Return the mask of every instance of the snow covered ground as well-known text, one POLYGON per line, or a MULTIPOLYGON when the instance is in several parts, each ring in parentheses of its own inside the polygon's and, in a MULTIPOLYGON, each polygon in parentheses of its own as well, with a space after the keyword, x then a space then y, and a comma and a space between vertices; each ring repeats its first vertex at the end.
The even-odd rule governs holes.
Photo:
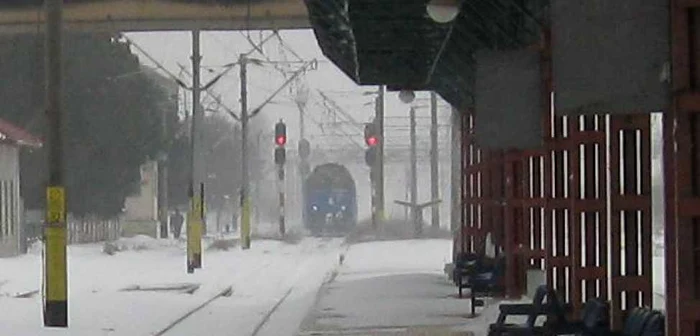
POLYGON ((455 327, 463 329, 468 326, 482 330, 484 321, 492 322, 493 318, 470 319, 469 300, 455 298, 457 291, 444 274, 444 264, 451 260, 451 240, 434 239, 360 243, 350 247, 345 255, 345 262, 339 269, 337 277, 323 288, 318 302, 303 325, 299 335, 407 335, 413 332, 432 332, 416 334, 432 335, 438 331, 441 336, 455 327))
MULTIPOLYGON (((230 286, 233 291, 232 295, 218 299, 167 331, 164 335, 221 335, 294 336, 302 325, 301 334, 332 329, 378 328, 439 325, 467 330, 479 336, 497 314, 497 303, 489 302, 476 318, 468 318, 468 301, 453 298, 456 291, 443 274, 443 266, 451 258, 451 240, 419 240, 372 242, 344 247, 340 239, 305 238, 297 244, 268 240, 254 241, 252 249, 243 251, 236 247, 228 251, 206 250, 204 254, 204 268, 189 276, 185 271, 185 250, 182 242, 137 237, 118 242, 127 249, 110 256, 104 253, 102 244, 78 245, 69 247, 70 289, 70 329, 47 329, 42 326, 40 294, 21 299, 15 296, 41 290, 41 251, 35 248, 26 256, 0 260, 0 335, 122 335, 137 336, 156 335, 180 317, 230 286), (126 287, 192 284, 200 286, 192 295, 181 291, 125 291, 126 287), (332 274, 336 276, 319 291, 332 274), (339 255, 343 255, 343 264, 339 266, 339 255)), ((654 273, 655 308, 663 308, 664 279, 661 271, 654 273)), ((663 257, 655 254, 653 270, 663 271, 663 257)))
POLYGON ((313 305, 317 290, 337 263, 342 248, 340 240, 306 238, 296 245, 275 241, 254 241, 251 249, 245 252, 236 247, 228 251, 210 250, 204 252, 203 269, 188 275, 185 271, 185 249, 181 242, 153 240, 149 238, 139 237, 119 242, 130 249, 110 256, 102 252, 103 245, 77 245, 69 247, 69 329, 43 329, 41 311, 42 303, 40 294, 27 298, 14 298, 18 294, 39 290, 41 283, 41 253, 38 249, 25 256, 0 260, 0 335, 73 335, 77 336, 114 335, 153 335, 165 328, 175 320, 231 285, 233 294, 219 299, 168 331, 165 335, 250 335, 258 327, 258 335, 294 335, 307 310, 313 305), (200 284, 200 288, 191 294, 181 292, 123 291, 127 287, 182 284, 184 283, 200 284), (266 322, 263 327, 259 328, 266 315, 286 294, 286 300, 266 322))

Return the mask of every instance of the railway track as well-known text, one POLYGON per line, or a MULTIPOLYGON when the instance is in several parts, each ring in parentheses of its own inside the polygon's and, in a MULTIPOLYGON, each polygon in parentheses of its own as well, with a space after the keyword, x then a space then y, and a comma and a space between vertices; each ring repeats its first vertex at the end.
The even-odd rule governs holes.
MULTIPOLYGON (((190 310, 180 317, 172 322, 167 326, 156 333, 152 334, 155 336, 161 336, 168 335, 168 333, 180 324, 195 315, 200 311, 208 306, 215 301, 224 297, 229 297, 233 292, 232 287, 230 286, 221 291, 198 306, 190 310)), ((290 295, 292 293, 293 287, 292 287, 277 301, 273 307, 268 310, 260 321, 256 325, 250 336, 257 336, 258 334, 269 321, 271 317, 290 295)))
MULTIPOLYGON (((231 296, 234 292, 233 284, 219 291, 214 295, 195 307, 189 310, 179 317, 171 322, 166 326, 155 333, 152 333, 153 336, 166 336, 171 334, 173 330, 184 322, 190 320, 217 301, 223 298, 231 296)), ((249 336, 257 336, 265 327, 271 319, 271 318, 291 295, 298 284, 299 280, 295 280, 285 293, 278 299, 272 307, 268 309, 260 320, 256 324, 249 336)), ((268 262, 262 266, 257 268, 245 277, 249 279, 259 274, 270 266, 273 262, 268 262)), ((327 239, 320 239, 318 243, 326 244, 333 241, 332 237, 327 239)), ((325 283, 329 279, 323 279, 325 283)))

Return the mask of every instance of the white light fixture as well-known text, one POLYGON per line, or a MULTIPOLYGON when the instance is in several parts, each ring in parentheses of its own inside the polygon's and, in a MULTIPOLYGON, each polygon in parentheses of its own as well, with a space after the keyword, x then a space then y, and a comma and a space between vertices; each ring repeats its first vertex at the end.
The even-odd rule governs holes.
POLYGON ((459 13, 460 7, 460 0, 432 0, 427 4, 426 8, 428 16, 433 20, 438 23, 447 23, 452 21, 456 18, 459 13))
POLYGON ((409 104, 413 102, 415 98, 415 93, 411 90, 401 90, 398 96, 401 102, 406 103, 404 104, 409 104))

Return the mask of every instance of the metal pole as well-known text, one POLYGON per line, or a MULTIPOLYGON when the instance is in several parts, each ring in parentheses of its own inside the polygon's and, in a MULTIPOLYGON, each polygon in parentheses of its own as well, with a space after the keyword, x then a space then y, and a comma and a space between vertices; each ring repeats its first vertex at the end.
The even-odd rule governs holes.
POLYGON ((62 138, 63 134, 62 111, 62 43, 63 15, 62 0, 46 0, 47 19, 46 34, 46 92, 47 116, 49 125, 48 138, 49 182, 47 188, 47 201, 46 224, 44 234, 45 243, 44 268, 44 307, 43 311, 44 325, 48 327, 68 327, 67 264, 66 245, 66 209, 62 155, 63 147, 62 138))
MULTIPOLYGON (((405 195, 405 199, 410 199, 411 185, 410 180, 411 176, 410 165, 410 161, 408 166, 404 167, 405 195)), ((405 207, 404 214, 404 219, 407 223, 408 222, 410 209, 409 207, 405 207)))
MULTIPOLYGON (((168 179, 168 154, 166 151, 158 160, 158 196, 159 218, 161 229, 161 238, 165 239, 169 238, 169 216, 168 179)), ((162 139, 163 143, 166 143, 170 135, 170 131, 168 127, 168 115, 171 111, 164 110, 161 116, 161 121, 162 139)), ((176 102, 174 113, 177 115, 178 110, 178 106, 176 102)), ((174 95, 175 100, 177 103, 177 94, 174 95)))
POLYGON ((297 103, 297 106, 299 110, 299 121, 300 127, 299 140, 305 139, 305 126, 304 113, 305 115, 304 106, 301 105, 303 104, 297 103))
POLYGON ((285 192, 284 194, 285 186, 285 177, 284 164, 278 164, 278 175, 279 207, 279 229, 280 237, 284 239, 286 231, 285 226, 285 192))
MULTIPOLYGON (((298 180, 300 184, 301 194, 300 196, 296 191, 300 190, 295 188, 294 194, 302 197, 297 199, 303 199, 305 194, 304 183, 306 176, 306 169, 305 169, 308 165, 308 158, 306 157, 302 158, 300 154, 299 159, 299 163, 297 166, 298 180)), ((297 104, 299 111, 299 118, 300 132, 299 141, 304 140, 305 138, 305 115, 304 106, 298 102, 297 104)), ((303 219, 303 212, 302 217, 303 219)))
POLYGON ((200 188, 198 208, 198 215, 200 219, 199 223, 198 240, 197 238, 198 245, 199 259, 197 260, 198 264, 197 263, 197 268, 202 268, 201 251, 201 242, 203 234, 206 233, 206 203, 205 182, 200 182, 200 188))
POLYGON ((200 141, 200 134, 197 130, 201 115, 200 106, 200 63, 201 59, 200 50, 200 34, 198 30, 192 30, 192 47, 193 85, 192 91, 193 101, 191 126, 190 171, 190 181, 188 191, 191 206, 188 214, 187 227, 187 273, 193 273, 195 268, 201 268, 201 244, 202 210, 201 197, 198 197, 196 190, 199 180, 198 172, 196 168, 197 157, 198 155, 197 146, 200 141))
POLYGON ((247 101, 247 57, 242 53, 239 60, 240 67, 241 95, 241 132, 242 136, 241 143, 241 175, 242 179, 241 192, 241 246, 244 250, 250 248, 251 242, 250 203, 248 195, 249 187, 248 156, 248 145, 247 141, 248 137, 248 123, 249 121, 247 101))
POLYGON ((416 141, 416 128, 415 109, 411 107, 410 112, 410 176, 410 201, 412 205, 412 219, 414 227, 414 231, 416 238, 422 236, 422 224, 420 221, 419 211, 423 211, 417 207, 417 174, 416 141))
MULTIPOLYGON (((462 209, 461 200, 461 191, 462 187, 461 176, 461 156, 462 152, 461 145, 461 117, 459 111, 452 107, 451 149, 451 218, 450 222, 453 235, 458 234, 460 235, 460 242, 462 233, 457 231, 461 228, 461 213, 462 209)), ((462 252, 462 244, 460 244, 459 251, 462 252)))
POLYGON ((377 206, 378 218, 380 222, 385 220, 385 211, 384 182, 384 148, 385 144, 384 131, 384 111, 385 107, 384 100, 384 94, 385 90, 384 86, 379 86, 378 91, 378 101, 376 115, 376 123, 379 134, 379 140, 377 164, 377 180, 376 184, 377 198, 377 206))
POLYGON ((168 204, 167 173, 168 173, 167 166, 167 158, 162 158, 158 160, 158 210, 158 214, 161 233, 160 237, 163 239, 169 238, 168 219, 168 208, 169 208, 168 204))
MULTIPOLYGON (((261 193, 261 184, 263 177, 259 175, 255 178, 254 189, 255 187, 254 196, 255 194, 254 201, 255 206, 253 208, 254 216, 255 220, 251 222, 260 223, 260 205, 262 204, 261 193)), ((262 147, 262 140, 263 130, 257 132, 256 148, 259 152, 262 147)), ((262 159, 258 156, 257 161, 257 169, 262 170, 264 169, 264 165, 262 159)), ((258 223, 255 228, 258 229, 259 225, 258 223)))
MULTIPOLYGON (((378 228, 377 203, 377 180, 376 163, 375 161, 374 167, 370 167, 370 177, 371 199, 371 219, 372 229, 376 232, 378 228)), ((375 160, 376 161, 376 157, 375 160)))
MULTIPOLYGON (((430 155, 431 163, 430 161, 431 173, 431 200, 434 201, 439 198, 438 159, 438 125, 437 114, 438 110, 437 101, 437 96, 435 92, 431 92, 430 98, 431 106, 431 121, 430 138, 431 144, 430 155)), ((437 230, 440 226, 440 218, 439 216, 440 204, 435 204, 431 206, 432 215, 431 218, 431 225, 432 229, 437 230)))

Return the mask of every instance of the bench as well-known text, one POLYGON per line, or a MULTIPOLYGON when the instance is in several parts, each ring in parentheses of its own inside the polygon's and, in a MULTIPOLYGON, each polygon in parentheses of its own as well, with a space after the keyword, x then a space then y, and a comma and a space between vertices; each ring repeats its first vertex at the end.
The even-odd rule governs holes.
POLYGON ((610 326, 609 314, 610 312, 610 306, 608 302, 599 298, 589 299, 585 304, 578 320, 571 320, 567 319, 565 311, 562 310, 557 312, 556 317, 553 322, 547 324, 545 328, 548 335, 569 335, 592 336, 605 335, 609 334, 610 326))
POLYGON ((622 331, 614 332, 610 330, 609 311, 610 307, 608 302, 598 298, 592 299, 587 301, 578 320, 569 320, 566 316, 571 306, 560 304, 556 293, 542 284, 538 289, 534 298, 532 304, 503 304, 499 306, 500 312, 497 322, 489 325, 489 336, 544 335, 617 336, 663 336, 665 332, 664 317, 662 313, 648 308, 636 307, 630 310, 625 320, 622 331), (507 316, 527 316, 527 321, 522 324, 506 324, 507 316), (547 320, 543 326, 535 326, 536 319, 540 316, 547 316, 547 320), (543 303, 546 297, 548 303, 543 303))
POLYGON ((661 312, 645 307, 636 307, 631 309, 625 321, 622 331, 609 334, 613 336, 663 336, 665 333, 665 318, 661 312))
POLYGON ((490 325, 488 335, 493 336, 534 335, 540 335, 547 334, 546 331, 547 326, 536 326, 536 322, 538 317, 544 316, 548 318, 552 316, 563 316, 569 308, 565 305, 561 305, 554 290, 545 285, 540 285, 536 290, 531 303, 515 304, 503 304, 499 305, 499 315, 496 322, 490 325), (526 321, 521 324, 507 323, 507 318, 516 316, 526 316, 526 321))
POLYGON ((499 257, 491 264, 486 263, 486 259, 482 256, 474 254, 468 254, 462 259, 456 262, 453 276, 458 289, 459 297, 463 298, 463 289, 467 288, 470 289, 471 308, 472 317, 476 312, 476 307, 485 305, 483 300, 478 300, 478 296, 494 296, 499 293, 503 293, 502 279, 505 266, 505 258, 499 257))
POLYGON ((464 279, 469 276, 473 269, 479 267, 484 264, 483 256, 475 253, 459 253, 456 258, 454 264, 454 268, 452 272, 452 278, 454 282, 458 289, 459 298, 463 298, 463 289, 467 287, 466 283, 464 279))

